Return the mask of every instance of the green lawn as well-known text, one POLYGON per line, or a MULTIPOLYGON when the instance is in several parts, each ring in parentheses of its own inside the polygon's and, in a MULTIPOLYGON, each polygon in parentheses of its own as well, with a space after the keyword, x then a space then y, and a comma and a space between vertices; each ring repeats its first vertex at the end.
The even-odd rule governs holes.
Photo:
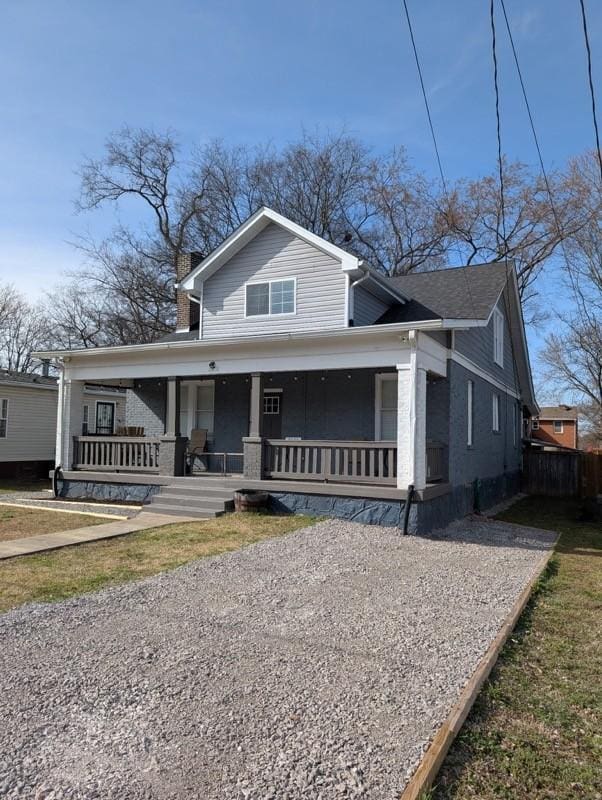
POLYGON ((602 532, 599 523, 580 521, 578 504, 556 499, 527 497, 498 517, 510 522, 555 530, 562 533, 554 557, 461 731, 439 773, 434 790, 427 796, 433 800, 569 800, 602 798, 602 532))
POLYGON ((69 547, 37 555, 21 556, 0 562, 0 612, 29 601, 47 602, 59 600, 107 586, 137 579, 171 569, 196 559, 226 552, 312 524, 315 520, 309 517, 230 513, 215 519, 175 524, 130 534, 122 537, 69 547))

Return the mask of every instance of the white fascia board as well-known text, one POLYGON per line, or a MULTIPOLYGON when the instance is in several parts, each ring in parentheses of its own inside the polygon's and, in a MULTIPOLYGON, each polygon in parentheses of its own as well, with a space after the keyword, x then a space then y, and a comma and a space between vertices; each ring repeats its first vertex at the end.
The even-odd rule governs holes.
POLYGON ((457 351, 452 351, 450 355, 450 359, 466 369, 489 383, 505 393, 519 400, 521 399, 520 394, 513 388, 499 380, 457 351))
POLYGON ((348 272, 358 269, 359 260, 350 254, 267 207, 263 207, 250 217, 178 284, 178 288, 187 291, 195 290, 196 279, 204 280, 212 275, 224 264, 237 253, 269 224, 274 223, 287 230, 293 235, 340 261, 343 271, 348 272))
POLYGON ((309 332, 273 334, 268 336, 250 336, 215 339, 189 340, 182 342, 159 342, 146 344, 126 345, 92 348, 83 348, 79 350, 40 351, 34 356, 50 359, 56 359, 66 363, 74 359, 92 359, 101 358, 107 355, 118 355, 128 353, 158 353, 166 351, 192 350, 197 351, 201 349, 217 350, 239 345, 259 346, 265 343, 273 343, 293 341, 305 342, 315 339, 330 339, 337 337, 377 338, 390 333, 401 333, 416 329, 423 330, 439 330, 444 328, 442 319, 419 322, 397 323, 331 329, 309 332))
POLYGON ((109 354, 93 361, 73 359, 64 366, 67 379, 80 381, 117 380, 145 378, 185 377, 225 378, 229 375, 256 372, 284 372, 351 369, 377 367, 393 367, 409 358, 409 347, 400 340, 399 334, 390 332, 379 339, 356 340, 346 336, 338 336, 326 341, 320 339, 254 343, 217 349, 179 349, 177 353, 168 348, 160 352, 121 353, 119 357, 109 354))

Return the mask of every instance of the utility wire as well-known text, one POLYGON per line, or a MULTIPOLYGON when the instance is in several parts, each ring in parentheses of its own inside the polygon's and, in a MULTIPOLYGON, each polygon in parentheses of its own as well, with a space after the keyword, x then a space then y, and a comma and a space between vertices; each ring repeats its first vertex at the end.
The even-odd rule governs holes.
POLYGON ((592 64, 591 53, 584 0, 580 0, 580 4, 582 17, 582 22, 586 49, 587 53, 588 73, 589 86, 590 92, 594 127, 596 143, 596 150, 600 171, 601 183, 602 181, 602 155, 600 147, 600 139, 597 118, 595 95, 592 73, 592 64))
MULTIPOLYGON (((494 7, 494 0, 490 0, 490 19, 492 38, 492 52, 494 75, 495 104, 497 137, 498 161, 500 192, 500 208, 503 236, 503 251, 500 250, 500 255, 506 255, 507 251, 506 223, 505 218, 505 194, 503 168, 502 153, 501 130, 499 96, 498 71, 495 18, 494 7)), ((499 238, 499 226, 497 231, 498 239, 498 250, 500 245, 499 238)))
POLYGON ((536 129, 520 65, 516 48, 505 5, 505 0, 500 0, 501 6, 517 72, 525 104, 542 174, 561 247, 576 301, 579 302, 580 295, 573 274, 572 265, 565 246, 565 237, 544 163, 538 135, 536 129))
MULTIPOLYGON (((448 211, 448 213, 451 207, 448 189, 443 169, 431 114, 423 77, 421 65, 415 40, 407 2, 407 0, 403 0, 403 4, 416 65, 418 73, 425 107, 441 180, 448 211)), ((475 313, 475 306, 468 277, 463 266, 462 268, 473 313, 475 313)), ((461 263, 463 259, 458 246, 458 253, 461 263)))

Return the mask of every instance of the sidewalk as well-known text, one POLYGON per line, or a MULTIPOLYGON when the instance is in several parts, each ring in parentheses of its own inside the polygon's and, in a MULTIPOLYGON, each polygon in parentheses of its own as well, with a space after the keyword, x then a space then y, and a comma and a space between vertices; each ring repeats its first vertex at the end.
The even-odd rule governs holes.
POLYGON ((21 555, 27 555, 73 545, 111 538, 150 528, 154 528, 176 523, 180 523, 199 520, 180 516, 176 517, 168 515, 143 511, 135 517, 99 525, 87 526, 67 531, 28 537, 0 543, 0 560, 15 557, 21 555))

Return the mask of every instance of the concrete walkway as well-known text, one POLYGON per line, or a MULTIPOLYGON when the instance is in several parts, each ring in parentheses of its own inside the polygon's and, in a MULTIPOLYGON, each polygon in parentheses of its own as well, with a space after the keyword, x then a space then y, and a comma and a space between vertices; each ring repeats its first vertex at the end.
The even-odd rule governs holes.
POLYGON ((28 555, 53 549, 111 538, 150 528, 154 528, 171 524, 193 521, 198 522, 199 520, 180 516, 176 517, 164 514, 153 513, 144 511, 135 517, 98 525, 87 526, 67 531, 28 537, 0 543, 0 560, 11 558, 21 555, 28 555))

